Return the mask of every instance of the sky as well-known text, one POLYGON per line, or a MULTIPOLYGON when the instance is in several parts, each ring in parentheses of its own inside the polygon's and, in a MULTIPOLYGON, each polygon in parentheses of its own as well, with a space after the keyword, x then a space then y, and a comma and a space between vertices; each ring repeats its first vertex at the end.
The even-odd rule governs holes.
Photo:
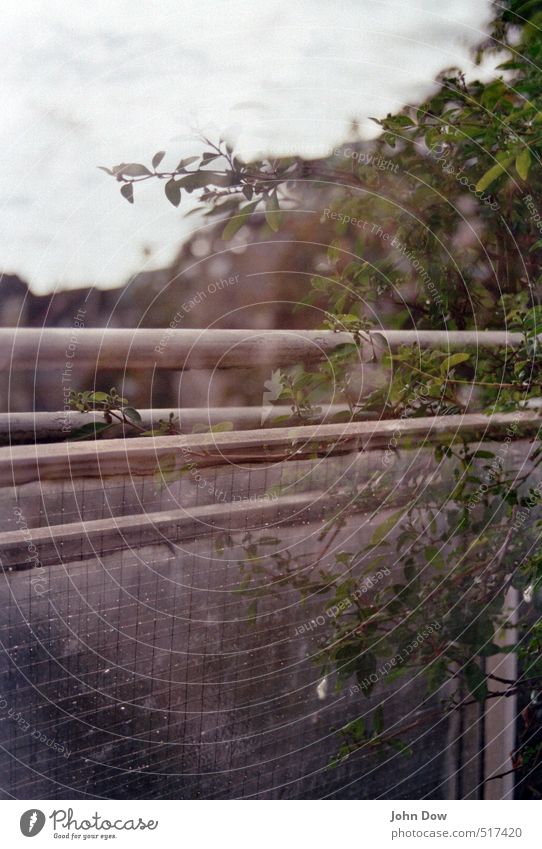
POLYGON ((324 155, 346 138, 352 121, 357 120, 365 136, 376 132, 368 117, 379 117, 420 100, 432 90, 434 77, 444 68, 458 64, 472 76, 471 48, 482 39, 492 16, 490 0, 292 0, 92 0, 3 0, 0 40, 2 55, 0 146, 2 153, 0 204, 0 269, 23 277, 37 293, 92 284, 104 288, 120 285, 138 271, 167 265, 199 223, 196 216, 185 218, 186 201, 177 210, 165 201, 159 184, 141 186, 133 207, 121 198, 114 181, 96 167, 132 161, 150 162, 153 152, 167 150, 164 167, 202 149, 197 134, 230 137, 243 157, 277 154, 324 155))

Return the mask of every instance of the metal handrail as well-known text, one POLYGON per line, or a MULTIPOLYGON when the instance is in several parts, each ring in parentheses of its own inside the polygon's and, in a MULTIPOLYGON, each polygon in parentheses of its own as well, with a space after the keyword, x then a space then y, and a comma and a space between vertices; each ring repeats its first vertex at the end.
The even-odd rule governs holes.
MULTIPOLYGON (((159 370, 249 368, 253 366, 282 366, 323 360, 342 345, 355 343, 352 333, 327 330, 182 329, 56 328, 0 328, 0 368, 13 371, 62 366, 70 363, 95 368, 122 368, 159 370)), ((521 334, 496 331, 371 330, 361 336, 362 357, 378 355, 387 349, 416 344, 423 348, 447 350, 469 347, 478 349, 520 345, 523 338, 521 334)))

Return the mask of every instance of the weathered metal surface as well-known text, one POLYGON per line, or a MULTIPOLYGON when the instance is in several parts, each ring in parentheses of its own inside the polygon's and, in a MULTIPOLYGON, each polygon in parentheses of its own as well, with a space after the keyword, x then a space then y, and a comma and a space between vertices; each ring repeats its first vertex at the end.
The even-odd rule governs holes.
MULTIPOLYGON (((195 428, 210 428, 225 422, 230 423, 235 430, 247 430, 262 427, 289 426, 284 419, 292 417, 292 406, 277 405, 272 406, 197 408, 181 408, 145 409, 139 410, 142 426, 149 429, 158 427, 159 420, 167 421, 172 412, 176 420, 176 426, 183 433, 192 433, 195 428)), ((85 424, 104 421, 102 413, 83 413, 69 410, 65 412, 0 413, 0 445, 11 445, 25 443, 62 441, 68 438, 85 424)), ((337 404, 322 407, 320 415, 313 417, 317 421, 325 421, 334 416, 348 413, 349 406, 337 404)), ((118 424, 108 434, 112 439, 124 436, 133 437, 139 435, 135 429, 118 424)), ((378 415, 368 413, 365 417, 374 419, 378 415)))
POLYGON ((260 462, 267 463, 313 456, 320 453, 374 449, 387 446, 393 438, 400 439, 403 445, 434 442, 456 434, 475 440, 503 436, 515 422, 523 435, 535 437, 539 432, 541 420, 534 411, 486 416, 473 414, 413 419, 310 425, 277 429, 267 428, 249 431, 138 438, 130 440, 109 440, 55 443, 50 445, 20 446, 0 449, 0 486, 18 485, 33 480, 62 479, 73 477, 107 477, 119 474, 155 474, 166 464, 169 471, 180 471, 193 462, 202 467, 220 465, 226 462, 260 462))
MULTIPOLYGON (((178 329, 0 328, 0 368, 15 371, 57 366, 70 359, 76 360, 78 365, 99 368, 115 367, 137 369, 209 369, 244 368, 248 366, 267 365, 281 366, 303 362, 307 363, 321 360, 342 345, 354 343, 353 335, 346 332, 298 330, 258 330, 178 329)), ((519 345, 523 338, 521 334, 496 331, 371 330, 364 334, 361 350, 369 354, 404 345, 417 344, 425 348, 455 349, 468 347, 485 348, 519 345)))

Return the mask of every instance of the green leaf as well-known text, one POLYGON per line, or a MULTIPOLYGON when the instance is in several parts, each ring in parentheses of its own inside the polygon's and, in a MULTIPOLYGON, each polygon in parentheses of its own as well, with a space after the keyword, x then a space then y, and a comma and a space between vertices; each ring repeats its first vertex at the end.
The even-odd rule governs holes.
POLYGON ((508 157, 499 162, 498 162, 487 171, 479 180, 476 185, 476 192, 482 192, 487 188, 503 173, 513 160, 513 157, 508 157))
POLYGON ((446 658, 441 657, 427 667, 426 672, 428 686, 431 692, 436 692, 444 683, 449 678, 448 663, 446 658))
POLYGON ((72 432, 68 438, 69 440, 76 441, 95 437, 112 427, 112 424, 104 422, 91 422, 84 425, 79 429, 72 432))
POLYGON ((159 151, 153 156, 152 161, 152 165, 155 170, 158 166, 159 166, 163 159, 165 155, 165 151, 159 151))
POLYGON ((266 198, 266 221, 273 232, 277 232, 281 223, 281 216, 280 209, 276 192, 274 192, 266 198))
POLYGON ((346 730, 350 736, 351 735, 357 740, 362 741, 365 737, 365 721, 363 717, 360 717, 348 724, 346 730))
POLYGON ((531 163, 531 156, 529 148, 525 147, 517 157, 516 156, 515 165, 516 169, 522 181, 527 179, 531 163))
POLYGON ((147 167, 141 164, 137 163, 131 163, 123 166, 120 173, 130 177, 147 176, 151 174, 151 173, 147 167))
POLYGON ((454 367, 459 364, 468 361, 470 358, 470 354, 466 353, 458 353, 448 357, 447 359, 443 361, 440 367, 441 375, 445 375, 448 372, 454 367))
POLYGON ((96 392, 92 392, 88 397, 89 402, 98 403, 106 402, 109 398, 109 394, 105 392, 98 391, 96 392))
POLYGON ((189 173, 181 178, 177 183, 189 193, 190 193, 196 189, 206 187, 209 183, 213 172, 207 172, 199 170, 198 171, 189 173))
POLYGON ((342 551, 334 555, 335 559, 338 563, 349 564, 352 557, 352 553, 347 551, 342 551))
POLYGON ((542 306, 538 305, 528 310, 524 319, 524 327, 528 336, 530 336, 541 333, 542 327, 542 306))
POLYGON ((388 534, 395 526, 400 518, 404 515, 404 510, 402 509, 396 511, 390 516, 380 525, 374 531, 371 542, 372 545, 378 545, 388 534))
POLYGON ((278 425, 291 420, 293 416, 293 413, 289 414, 286 414, 278 416, 275 416, 269 419, 269 424, 278 425))
POLYGON ((178 181, 177 183, 174 178, 167 181, 164 188, 167 199, 176 207, 178 207, 181 201, 181 187, 178 181))
POLYGON ((479 654, 484 657, 492 656, 498 654, 502 653, 502 648, 498 645, 494 643, 490 642, 482 647, 479 651, 479 654))
POLYGON ((390 738, 387 742, 389 746, 395 749, 401 754, 405 756, 412 756, 413 752, 412 746, 402 740, 398 738, 390 738))
POLYGON ((215 433, 231 431, 234 429, 234 424, 230 421, 226 421, 217 423, 209 428, 209 433, 215 433))
POLYGON ((200 158, 197 156, 191 156, 186 158, 181 159, 177 167, 176 171, 181 171, 189 165, 198 160, 200 158))
POLYGON ((429 545, 424 548, 424 554, 426 562, 431 564, 435 567, 440 569, 444 568, 445 564, 444 560, 437 546, 433 545, 429 545))
POLYGON ((250 623, 253 624, 255 623, 257 615, 257 599, 253 599, 249 604, 247 610, 247 618, 250 623))
POLYGON ((336 262, 340 255, 340 240, 333 240, 329 245, 327 251, 327 255, 330 262, 336 262))
POLYGON ((131 203, 135 202, 134 201, 133 184, 131 183, 126 183, 121 186, 120 192, 121 190, 121 195, 131 203))
POLYGON ((217 173, 211 170, 197 170, 199 171, 189 173, 178 181, 180 186, 190 193, 196 189, 213 185, 221 187, 227 187, 231 185, 231 176, 228 174, 223 174, 217 173))
POLYGON ((240 209, 238 214, 230 219, 225 226, 222 235, 222 239, 226 241, 232 238, 246 221, 253 212, 258 204, 257 200, 240 209))
POLYGON ((384 726, 384 718, 383 709, 380 704, 376 709, 373 715, 373 728, 374 734, 378 736, 382 733, 384 726))
POLYGON ((486 699, 488 690, 487 686, 486 677, 476 662, 470 662, 465 666, 464 673, 467 685, 467 686, 471 694, 478 702, 483 703, 486 699))
POLYGON ((183 169, 188 167, 188 165, 192 165, 193 162, 197 162, 200 156, 187 156, 181 160, 177 166, 177 171, 182 171, 183 169))
POLYGON ((130 406, 128 406, 123 408, 123 413, 126 417, 132 421, 137 423, 141 423, 142 421, 141 415, 139 413, 136 409, 130 406))

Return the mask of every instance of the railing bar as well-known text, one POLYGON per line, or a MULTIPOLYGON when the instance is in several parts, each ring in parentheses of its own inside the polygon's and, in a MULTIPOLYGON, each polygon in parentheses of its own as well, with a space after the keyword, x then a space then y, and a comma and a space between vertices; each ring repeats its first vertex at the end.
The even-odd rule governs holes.
POLYGON ((157 474, 162 462, 167 462, 169 471, 181 470, 191 463, 201 466, 216 466, 231 463, 271 463, 288 459, 302 459, 319 454, 378 449, 386 446, 393 437, 407 439, 417 444, 426 441, 432 442, 455 434, 480 439, 504 437, 508 429, 513 428, 515 436, 534 437, 538 435, 542 420, 534 411, 496 414, 490 417, 479 414, 471 414, 409 419, 392 419, 373 422, 353 422, 200 434, 124 439, 95 440, 88 442, 63 442, 30 446, 0 447, 0 486, 11 486, 35 480, 87 477, 105 478, 117 475, 134 475, 157 474))
MULTIPOLYGON (((0 367, 18 371, 65 365, 67 360, 86 367, 148 369, 220 369, 316 362, 325 358, 340 346, 355 342, 351 333, 320 330, 183 329, 70 328, 0 328, 0 367)), ((360 352, 364 356, 402 345, 417 345, 445 350, 469 347, 480 348, 515 347, 522 343, 523 334, 493 331, 373 330, 364 334, 360 352)))
MULTIPOLYGON (((170 413, 173 413, 182 432, 189 434, 197 425, 212 426, 225 422, 231 422, 236 430, 254 429, 263 424, 267 427, 286 426, 285 420, 274 425, 274 418, 293 415, 291 406, 282 405, 270 406, 220 407, 143 409, 139 410, 143 425, 148 428, 158 425, 159 420, 168 420, 170 413)), ((103 414, 97 413, 83 414, 77 411, 36 412, 0 413, 0 441, 7 445, 25 441, 64 440, 74 431, 86 424, 97 421, 103 421, 103 414)), ((335 415, 346 413, 350 410, 346 404, 321 406, 321 415, 315 416, 314 421, 325 421, 335 415)), ((117 425, 110 436, 123 436, 122 425, 117 425)), ((378 414, 370 412, 366 414, 367 419, 374 419, 378 414)), ((128 427, 125 435, 136 435, 131 433, 128 427)))
POLYGON ((288 511, 293 511, 297 521, 302 514, 304 520, 327 513, 339 503, 337 497, 330 497, 318 492, 312 492, 274 498, 261 496, 257 502, 237 501, 227 503, 228 509, 226 514, 223 504, 212 504, 188 510, 179 509, 93 520, 10 531, 0 533, 0 550, 3 566, 9 568, 28 561, 27 545, 31 542, 37 548, 42 565, 57 563, 61 552, 63 562, 84 559, 99 550, 101 555, 133 546, 135 541, 139 543, 146 532, 145 544, 161 542, 169 545, 176 541, 186 541, 226 528, 230 530, 245 528, 248 516, 251 523, 256 524, 272 521, 288 521, 288 511))

